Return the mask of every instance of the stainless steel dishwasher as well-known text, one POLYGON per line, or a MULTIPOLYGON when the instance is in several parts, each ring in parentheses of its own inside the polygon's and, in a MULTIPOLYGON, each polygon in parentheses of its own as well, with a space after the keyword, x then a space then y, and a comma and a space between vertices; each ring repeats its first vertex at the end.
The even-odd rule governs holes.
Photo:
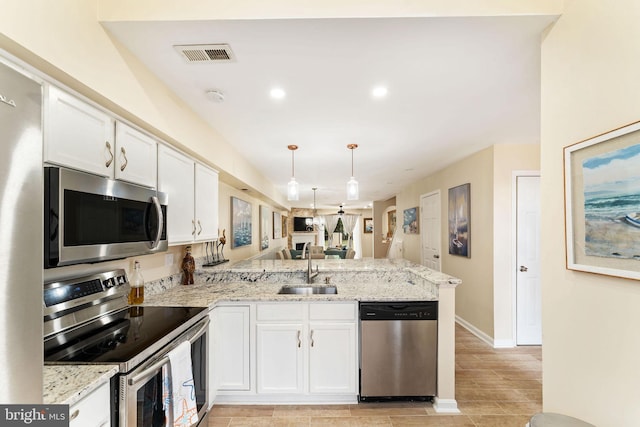
POLYGON ((370 303, 361 302, 360 307, 360 334, 361 340, 360 353, 360 401, 375 398, 408 398, 436 396, 437 352, 437 300, 424 302, 370 303))

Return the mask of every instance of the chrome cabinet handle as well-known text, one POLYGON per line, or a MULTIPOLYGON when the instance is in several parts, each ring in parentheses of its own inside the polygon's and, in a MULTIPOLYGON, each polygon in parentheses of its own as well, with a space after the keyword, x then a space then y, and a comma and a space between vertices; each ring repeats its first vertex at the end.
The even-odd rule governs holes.
POLYGON ((529 269, 525 266, 520 266, 520 272, 527 272, 528 270, 529 269))
POLYGON ((158 228, 156 232, 156 235, 154 239, 151 243, 151 250, 157 247, 161 238, 163 229, 163 225, 164 221, 162 210, 160 203, 157 197, 153 196, 151 199, 154 206, 156 210, 156 213, 158 217, 158 228))
POLYGON ((126 156, 126 152, 124 148, 125 147, 121 147, 121 151, 122 157, 124 158, 124 162, 121 166, 119 170, 124 171, 128 164, 128 160, 126 156))
POLYGON ((202 230, 202 226, 200 220, 197 221, 199 228, 199 230, 197 234, 199 236, 201 234, 202 230))
POLYGON ((106 161, 105 166, 105 167, 109 168, 112 163, 114 159, 114 155, 111 148, 111 143, 110 145, 109 141, 106 141, 106 147, 110 156, 110 159, 106 161))
POLYGON ((314 342, 313 335, 314 331, 312 329, 310 332, 310 346, 313 347, 314 347, 314 342))
POLYGON ((195 220, 192 220, 192 228, 193 226, 192 235, 194 235, 195 237, 196 233, 196 229, 195 220))
POLYGON ((301 331, 299 330, 298 329, 297 334, 298 348, 302 347, 301 346, 301 331))
POLYGON ((80 411, 78 410, 80 409, 75 409, 72 414, 71 414, 69 418, 71 422, 72 419, 73 420, 78 417, 80 411))

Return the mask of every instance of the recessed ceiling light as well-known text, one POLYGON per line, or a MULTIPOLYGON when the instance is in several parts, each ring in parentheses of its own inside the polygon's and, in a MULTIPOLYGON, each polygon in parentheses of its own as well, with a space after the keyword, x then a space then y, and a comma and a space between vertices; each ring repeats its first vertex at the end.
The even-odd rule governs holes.
POLYGON ((270 92, 270 96, 274 99, 281 99, 285 98, 286 94, 286 92, 281 88, 272 88, 270 92))
POLYGON ((384 86, 376 86, 372 91, 372 93, 373 97, 378 98, 382 98, 386 96, 388 92, 388 89, 384 86))
POLYGON ((225 100, 224 94, 221 90, 217 89, 206 90, 206 96, 212 101, 217 103, 221 103, 225 100))

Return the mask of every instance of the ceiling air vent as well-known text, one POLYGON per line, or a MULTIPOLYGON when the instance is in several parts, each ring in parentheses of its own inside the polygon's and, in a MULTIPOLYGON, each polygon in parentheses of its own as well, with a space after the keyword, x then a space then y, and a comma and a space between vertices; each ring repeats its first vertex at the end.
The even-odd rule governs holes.
POLYGON ((228 62, 235 61, 235 57, 229 45, 227 44, 209 44, 207 45, 176 45, 174 47, 183 57, 187 62, 195 62, 199 63, 212 62, 228 62))

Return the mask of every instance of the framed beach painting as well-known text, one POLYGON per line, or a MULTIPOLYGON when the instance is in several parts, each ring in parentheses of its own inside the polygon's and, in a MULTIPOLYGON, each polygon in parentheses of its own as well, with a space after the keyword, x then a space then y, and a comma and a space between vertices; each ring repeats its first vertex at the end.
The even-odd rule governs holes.
POLYGON ((403 212, 403 229, 405 234, 419 234, 418 219, 418 210, 417 206, 412 208, 406 209, 403 212))
POLYGON ((565 147, 564 154, 566 252, 568 269, 640 280, 640 121, 632 124, 565 147))
POLYGON ((469 248, 470 240, 470 184, 468 183, 448 189, 448 240, 449 254, 462 256, 470 258, 470 252, 469 248))
POLYGON ((260 249, 263 250, 269 248, 270 233, 270 229, 269 225, 271 222, 270 212, 268 207, 261 205, 259 213, 260 215, 260 249))
POLYGON ((232 220, 231 235, 231 248, 235 248, 244 246, 251 245, 252 241, 252 206, 250 203, 238 198, 231 196, 231 216, 232 220))
POLYGON ((273 212, 273 239, 279 239, 283 237, 282 234, 282 226, 283 222, 281 217, 283 216, 278 212, 273 212))
POLYGON ((372 233, 373 231, 373 218, 364 218, 363 221, 363 226, 364 224, 363 230, 364 228, 364 233, 372 233))

